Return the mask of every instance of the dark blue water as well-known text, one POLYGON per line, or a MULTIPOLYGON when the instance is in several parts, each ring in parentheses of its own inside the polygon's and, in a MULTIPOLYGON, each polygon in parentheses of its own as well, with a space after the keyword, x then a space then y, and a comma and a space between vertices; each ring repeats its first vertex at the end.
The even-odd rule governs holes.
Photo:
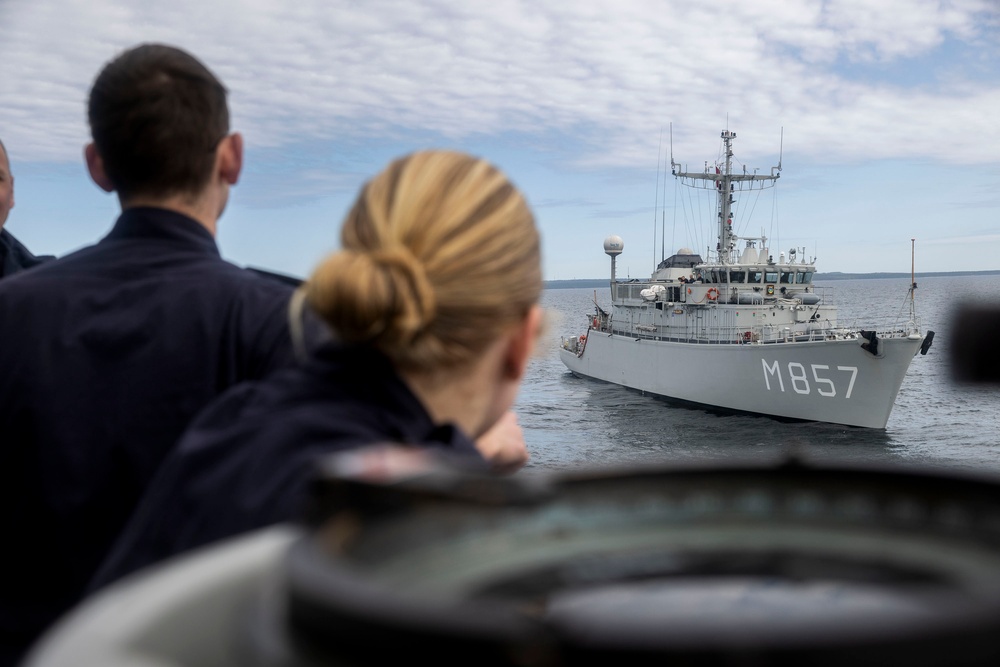
MULTIPOLYGON (((532 455, 531 467, 554 468, 723 459, 777 458, 792 448, 812 460, 847 460, 853 462, 894 462, 1000 472, 1000 387, 971 388, 953 383, 948 362, 950 323, 957 303, 971 298, 1000 306, 1000 277, 953 277, 918 278, 915 305, 922 328, 937 332, 929 353, 913 359, 885 431, 811 423, 784 423, 762 417, 714 414, 708 411, 677 406, 621 387, 571 376, 557 357, 560 337, 585 333, 585 315, 592 314, 595 289, 546 290, 542 298, 552 323, 537 357, 531 364, 516 405, 532 455)), ((839 306, 841 324, 885 328, 909 319, 908 279, 867 279, 818 283, 839 306)), ((611 304, 607 288, 596 290, 597 301, 606 309, 611 304)))

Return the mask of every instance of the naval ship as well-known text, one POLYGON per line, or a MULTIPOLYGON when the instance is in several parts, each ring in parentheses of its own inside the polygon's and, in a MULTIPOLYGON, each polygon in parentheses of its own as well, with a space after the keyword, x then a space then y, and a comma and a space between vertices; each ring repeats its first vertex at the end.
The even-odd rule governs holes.
POLYGON ((574 375, 608 382, 669 399, 729 411, 765 415, 779 419, 824 422, 884 430, 908 367, 917 353, 927 354, 934 332, 921 333, 914 306, 915 286, 911 270, 909 321, 892 330, 840 326, 836 308, 814 287, 815 258, 807 259, 804 248, 780 253, 777 262, 770 252, 766 236, 738 236, 732 225, 737 196, 774 186, 781 175, 781 161, 767 173, 733 173, 733 132, 724 130, 720 158, 700 171, 684 171, 671 155, 671 172, 683 185, 715 192, 718 241, 714 252, 707 248, 705 258, 686 247, 658 264, 649 280, 618 281, 614 262, 625 246, 620 236, 608 236, 603 245, 611 259, 610 312, 596 303, 584 334, 563 339, 559 357, 574 375))

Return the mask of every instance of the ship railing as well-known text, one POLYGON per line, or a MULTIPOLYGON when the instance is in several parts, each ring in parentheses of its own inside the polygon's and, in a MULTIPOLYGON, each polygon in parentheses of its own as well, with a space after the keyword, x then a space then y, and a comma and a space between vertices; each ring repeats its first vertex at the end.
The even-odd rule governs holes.
POLYGON ((670 302, 683 301, 682 284, 671 281, 632 281, 616 283, 613 298, 614 303, 627 303, 631 305, 636 305, 654 302, 666 303, 670 302), (641 293, 653 285, 663 286, 664 291, 652 301, 641 293))
POLYGON ((874 331, 878 337, 882 339, 897 338, 905 338, 914 333, 914 329, 910 328, 881 329, 877 328, 866 328, 862 327, 855 331, 874 331))
POLYGON ((696 330, 691 327, 682 330, 644 326, 629 328, 618 327, 612 320, 610 333, 640 340, 645 340, 710 345, 796 343, 822 341, 856 337, 858 333, 822 325, 801 324, 789 326, 782 325, 720 326, 714 327, 710 330, 696 330))
POLYGON ((777 326, 764 325, 763 343, 788 343, 811 342, 833 340, 844 337, 834 329, 824 326, 809 327, 781 325, 777 326))
POLYGON ((615 301, 629 301, 642 302, 643 298, 641 294, 642 290, 647 289, 650 283, 647 280, 642 282, 619 282, 615 283, 615 301))
POLYGON ((879 289, 887 295, 895 295, 899 300, 897 310, 883 309, 875 310, 870 307, 868 298, 841 303, 839 307, 839 320, 845 326, 858 330, 875 331, 880 337, 907 336, 920 331, 922 326, 915 309, 911 290, 903 288, 894 281, 884 281, 884 285, 879 289))
POLYGON ((841 317, 840 326, 853 331, 874 331, 881 338, 906 337, 915 331, 919 331, 919 321, 889 316, 858 316, 845 320, 841 317))
POLYGON ((706 283, 700 282, 692 284, 676 283, 672 281, 631 280, 627 282, 616 282, 614 288, 613 301, 620 304, 637 305, 653 302, 673 303, 678 302, 708 306, 720 303, 742 303, 751 304, 786 303, 801 302, 812 306, 818 296, 818 303, 828 306, 834 305, 832 288, 817 286, 805 286, 798 284, 790 286, 786 285, 739 283, 706 283), (653 300, 643 296, 643 291, 654 285, 662 286, 665 290, 653 300), (711 289, 719 296, 710 299, 708 294, 711 289), (793 287, 791 291, 781 292, 785 287, 793 287), (768 287, 775 288, 769 293, 768 287))
POLYGON ((812 292, 819 295, 821 299, 821 303, 825 305, 837 305, 835 299, 835 291, 832 287, 812 284, 812 292))

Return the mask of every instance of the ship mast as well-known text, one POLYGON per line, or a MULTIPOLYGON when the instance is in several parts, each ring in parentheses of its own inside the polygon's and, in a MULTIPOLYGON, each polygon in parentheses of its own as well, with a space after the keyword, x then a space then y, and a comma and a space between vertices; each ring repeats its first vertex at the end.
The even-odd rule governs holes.
POLYGON ((737 133, 725 129, 720 135, 724 143, 725 157, 721 168, 717 164, 712 171, 706 162, 705 172, 687 172, 679 170, 682 166, 674 161, 671 147, 671 165, 672 173, 675 177, 690 180, 689 186, 706 188, 714 186, 717 191, 718 239, 717 249, 718 261, 723 264, 730 263, 730 256, 736 248, 736 241, 740 238, 732 230, 732 206, 735 202, 735 191, 738 183, 740 191, 744 189, 744 183, 750 188, 756 186, 762 189, 773 186, 780 176, 781 166, 780 156, 778 166, 772 167, 770 175, 748 174, 745 167, 742 174, 733 174, 732 169, 733 150, 732 145, 737 133))
POLYGON ((909 293, 910 301, 910 316, 909 325, 911 331, 917 331, 916 321, 915 292, 917 285, 915 278, 915 238, 911 238, 911 277, 909 293))

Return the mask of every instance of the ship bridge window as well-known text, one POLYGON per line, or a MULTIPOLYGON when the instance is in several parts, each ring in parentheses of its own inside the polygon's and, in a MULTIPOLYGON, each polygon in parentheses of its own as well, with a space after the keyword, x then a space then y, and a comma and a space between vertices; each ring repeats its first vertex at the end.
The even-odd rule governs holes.
POLYGON ((751 281, 749 282, 756 283, 760 283, 763 275, 761 271, 754 271, 751 276, 751 281))
POLYGON ((786 271, 782 271, 780 277, 780 282, 786 284, 793 283, 793 276, 790 272, 786 271))
POLYGON ((746 271, 731 271, 729 275, 729 281, 732 283, 744 283, 746 280, 746 271))
POLYGON ((765 282, 770 283, 774 283, 778 282, 778 272, 765 272, 765 282))
POLYGON ((808 284, 812 282, 813 272, 809 271, 804 272, 799 272, 797 275, 797 282, 801 284, 808 284))
POLYGON ((719 273, 717 270, 713 270, 712 272, 711 270, 711 277, 709 281, 706 282, 717 283, 721 282, 720 281, 720 278, 719 273))

